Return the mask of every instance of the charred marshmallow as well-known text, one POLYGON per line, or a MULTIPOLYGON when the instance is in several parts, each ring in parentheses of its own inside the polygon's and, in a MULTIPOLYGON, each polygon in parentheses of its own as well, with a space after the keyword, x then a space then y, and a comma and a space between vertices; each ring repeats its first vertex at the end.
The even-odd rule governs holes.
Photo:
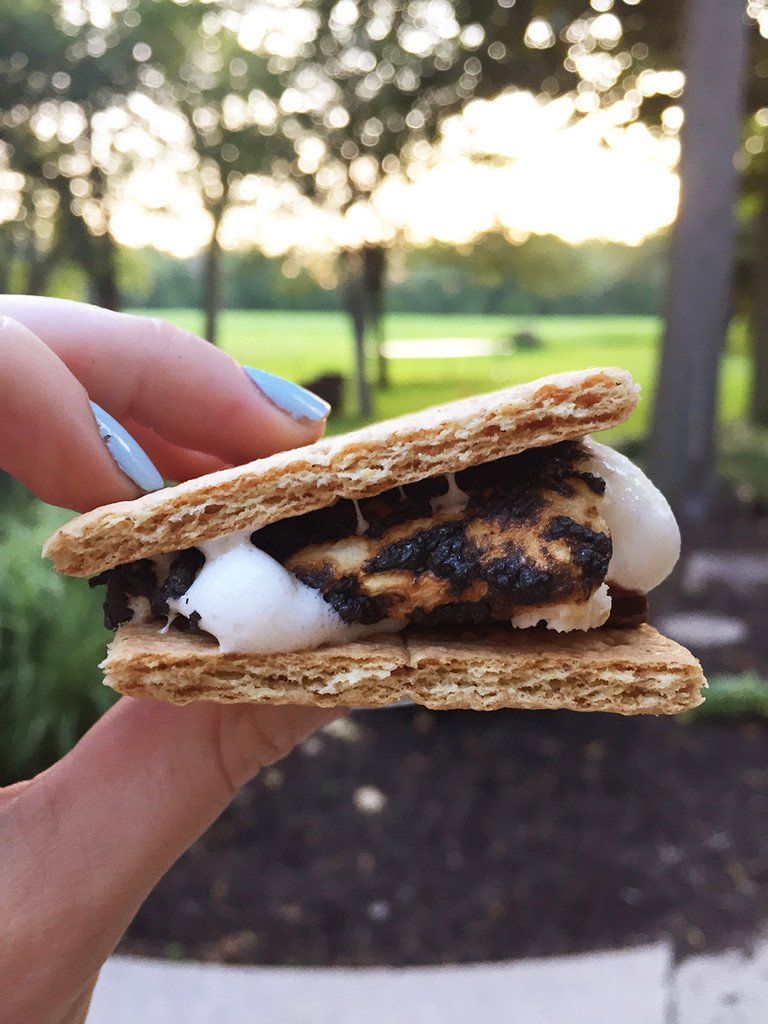
MULTIPOLYGON (((251 530, 198 544, 206 561, 186 594, 169 602, 171 611, 185 616, 198 615, 200 628, 216 637, 223 652, 273 652, 311 649, 330 642, 345 642, 378 632, 396 630, 406 625, 388 620, 367 626, 345 623, 318 591, 304 584, 270 556, 250 543, 251 530)), ((583 442, 590 455, 586 470, 602 478, 607 485, 600 510, 612 537, 613 553, 606 581, 630 592, 645 593, 657 586, 671 571, 680 555, 680 531, 665 498, 638 467, 613 449, 588 439, 583 442)), ((523 629, 545 620, 547 627, 558 631, 587 630, 607 621, 611 605, 607 584, 602 584, 587 602, 561 604, 530 609, 511 618, 512 624, 523 629)), ((438 508, 465 503, 466 496, 449 476, 448 493, 432 503, 438 508)), ((358 508, 358 533, 365 526, 358 508)))
POLYGON ((250 542, 251 530, 197 544, 205 557, 205 562, 189 589, 180 597, 169 601, 170 611, 188 617, 197 612, 200 628, 216 637, 223 652, 286 652, 317 647, 330 642, 347 642, 363 635, 386 630, 388 623, 377 623, 375 627, 346 624, 318 591, 306 586, 275 560, 250 542))

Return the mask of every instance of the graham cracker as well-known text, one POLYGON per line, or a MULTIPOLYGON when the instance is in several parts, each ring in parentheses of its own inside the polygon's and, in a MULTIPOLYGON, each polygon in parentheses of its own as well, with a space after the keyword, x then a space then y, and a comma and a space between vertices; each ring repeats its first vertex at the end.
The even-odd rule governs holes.
POLYGON ((363 498, 431 476, 452 472, 528 449, 582 436, 623 422, 636 406, 640 390, 626 371, 614 367, 557 374, 528 383, 421 411, 157 491, 130 502, 112 504, 81 515, 63 526, 46 542, 43 552, 60 572, 76 576, 90 576, 122 563, 190 547, 204 540, 245 529, 257 529, 276 521, 330 505, 341 498, 363 498))
POLYGON ((199 701, 380 707, 406 697, 429 708, 492 710, 503 708, 554 709, 613 712, 627 715, 676 713, 699 705, 705 681, 699 662, 684 648, 647 625, 621 629, 604 627, 584 632, 561 634, 543 629, 516 630, 506 625, 435 636, 410 628, 398 635, 381 635, 338 646, 281 654, 221 654, 215 641, 200 634, 160 633, 157 624, 128 625, 120 627, 103 663, 106 683, 125 695, 151 697, 177 704, 199 701))

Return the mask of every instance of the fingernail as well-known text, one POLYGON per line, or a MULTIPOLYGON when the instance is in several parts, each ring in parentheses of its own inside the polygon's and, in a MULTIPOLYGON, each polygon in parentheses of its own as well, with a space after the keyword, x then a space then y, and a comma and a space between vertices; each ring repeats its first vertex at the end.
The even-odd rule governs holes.
POLYGON ((331 408, 327 402, 312 392, 288 380, 266 371, 248 366, 242 368, 251 380, 274 405, 295 418, 304 418, 315 421, 326 418, 331 408))
POLYGON ((95 417, 100 433, 119 468, 143 491, 152 491, 164 487, 164 481, 157 469, 137 442, 118 422, 91 400, 90 405, 95 417))

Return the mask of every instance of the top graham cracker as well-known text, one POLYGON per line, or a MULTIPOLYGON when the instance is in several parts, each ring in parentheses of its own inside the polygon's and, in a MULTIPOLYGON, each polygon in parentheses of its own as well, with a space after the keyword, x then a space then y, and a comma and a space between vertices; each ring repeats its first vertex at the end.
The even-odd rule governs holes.
POLYGON ((399 485, 447 473, 618 425, 629 417, 638 402, 639 387, 624 369, 598 368, 559 374, 420 411, 152 492, 135 500, 103 506, 70 520, 50 537, 42 550, 59 572, 75 576, 90 576, 117 565, 162 553, 184 549, 211 538, 246 529, 255 530, 276 521, 334 504, 337 500, 365 498, 399 485))

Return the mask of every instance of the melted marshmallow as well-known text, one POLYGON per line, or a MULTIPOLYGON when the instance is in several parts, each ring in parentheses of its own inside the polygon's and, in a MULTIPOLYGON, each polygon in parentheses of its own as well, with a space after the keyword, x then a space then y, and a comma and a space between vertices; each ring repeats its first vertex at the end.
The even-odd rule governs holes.
POLYGON ((445 477, 448 487, 446 492, 430 499, 430 503, 433 514, 445 509, 453 509, 465 507, 469 500, 469 495, 456 485, 455 473, 445 473, 445 477))
POLYGON ((556 603, 536 607, 531 610, 525 610, 513 616, 510 621, 514 628, 531 628, 544 621, 546 628, 559 632, 581 631, 599 627, 606 622, 610 614, 612 604, 607 585, 602 583, 586 602, 556 603))
POLYGON ((358 499, 352 499, 356 514, 356 534, 360 536, 364 535, 368 528, 369 524, 362 514, 358 499))
POLYGON ((283 652, 313 648, 329 642, 353 639, 367 629, 346 624, 323 598, 321 593, 303 584, 277 562, 250 542, 250 530, 197 544, 207 559, 189 589, 182 597, 169 601, 170 610, 186 616, 196 613, 200 616, 199 627, 215 636, 223 652, 283 652))
POLYGON ((671 572, 679 557, 681 544, 680 532, 673 513, 665 498, 642 471, 627 458, 613 449, 587 438, 583 442, 591 456, 586 469, 605 480, 606 489, 600 509, 611 536, 614 551, 607 573, 607 581, 630 591, 647 593, 662 582, 671 572))

